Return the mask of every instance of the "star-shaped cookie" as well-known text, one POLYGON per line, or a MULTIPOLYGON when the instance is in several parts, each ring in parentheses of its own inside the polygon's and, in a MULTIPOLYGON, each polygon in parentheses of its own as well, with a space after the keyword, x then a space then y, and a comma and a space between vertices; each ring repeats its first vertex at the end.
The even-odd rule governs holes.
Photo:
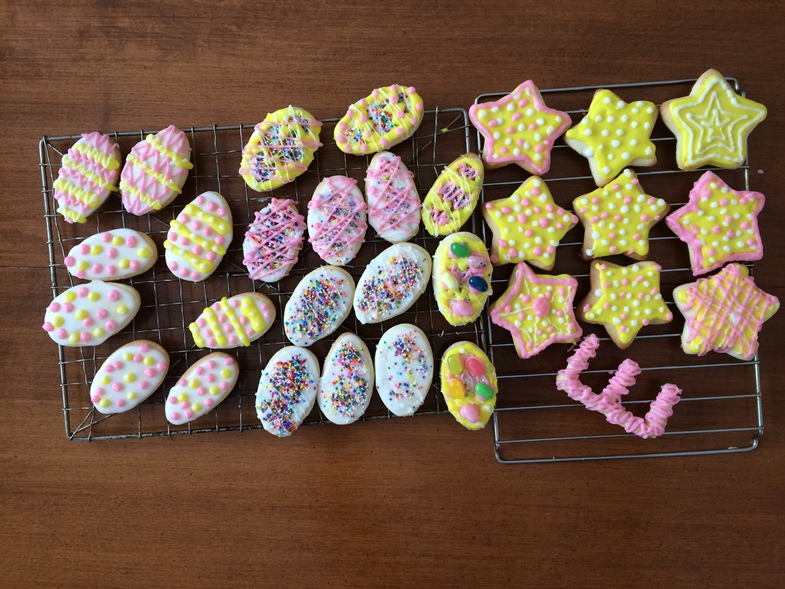
POLYGON ((634 171, 628 168, 609 184, 577 198, 573 202, 573 207, 585 228, 582 255, 586 260, 618 254, 622 254, 637 260, 644 260, 649 254, 649 229, 666 215, 670 207, 664 200, 653 197, 645 193, 634 171))
POLYGON ((565 134, 567 144, 589 160, 592 173, 596 184, 601 187, 610 182, 627 166, 653 166, 656 162, 655 146, 650 137, 658 112, 655 104, 647 101, 625 102, 610 90, 602 89, 595 92, 587 114, 579 123, 565 134))
POLYGON ((578 306, 578 318, 589 323, 604 325, 610 337, 619 348, 624 349, 629 346, 642 327, 652 324, 669 323, 673 317, 660 293, 660 266, 652 261, 638 263, 624 267, 605 261, 592 262, 590 273, 591 291, 578 306))
POLYGON ((500 100, 472 105, 469 110, 470 120, 483 136, 485 141, 482 154, 482 158, 488 168, 497 168, 514 162, 532 174, 544 174, 549 170, 551 161, 551 150, 555 141, 571 124, 571 119, 567 113, 549 108, 545 104, 537 88, 532 81, 528 80, 500 100))
POLYGON ((556 247, 564 236, 578 221, 577 217, 555 204, 552 196, 545 182, 536 175, 527 179, 509 198, 486 202, 482 209, 483 216, 493 233, 491 252, 491 262, 496 265, 526 261, 532 265, 547 270, 553 269, 555 261, 556 247))
POLYGON ((696 82, 689 95, 664 102, 661 106, 662 119, 677 138, 676 156, 679 169, 693 170, 705 165, 734 169, 740 167, 747 157, 747 137, 754 128, 767 117, 766 106, 737 94, 718 71, 711 69, 704 73, 696 82))
POLYGON ((740 264, 734 263, 725 267, 716 275, 677 287, 674 291, 675 303, 685 318, 685 325, 682 335, 682 349, 689 354, 703 355, 712 350, 744 360, 751 360, 758 350, 758 335, 763 323, 776 313, 779 308, 779 300, 756 286, 746 267, 740 264))
POLYGON ((758 227, 757 217, 765 202, 765 196, 759 192, 733 190, 720 178, 712 172, 705 172, 694 185, 689 196, 689 202, 666 218, 666 223, 689 247, 693 275, 701 275, 719 267, 729 261, 751 261, 761 259, 763 254, 762 242, 758 227))
POLYGON ((516 266, 510 279, 508 288, 503 294, 488 310, 493 323, 511 332, 516 351, 522 359, 530 358, 552 344, 557 342, 576 343, 583 333, 575 318, 573 311, 573 302, 577 287, 577 282, 571 275, 537 275, 524 261, 516 266))

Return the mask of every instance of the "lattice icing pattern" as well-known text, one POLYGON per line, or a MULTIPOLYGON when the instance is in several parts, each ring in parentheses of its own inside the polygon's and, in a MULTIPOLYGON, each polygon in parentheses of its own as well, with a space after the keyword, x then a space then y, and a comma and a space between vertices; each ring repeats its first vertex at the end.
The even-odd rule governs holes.
POLYGON ((332 176, 324 179, 317 187, 312 198, 308 203, 308 212, 307 223, 310 236, 309 240, 314 250, 328 265, 342 266, 349 263, 357 254, 365 238, 367 227, 367 206, 355 180, 344 176, 332 176))
POLYGON ((368 203, 368 222, 381 238, 394 243, 410 240, 419 230, 421 215, 420 211, 421 203, 412 174, 399 157, 389 152, 380 152, 373 157, 366 172, 365 190, 368 203))
POLYGON ((254 212, 254 219, 245 234, 243 245, 243 263, 248 270, 250 279, 271 283, 277 282, 287 275, 296 263, 303 244, 303 238, 306 227, 304 217, 298 213, 297 204, 294 200, 273 198, 262 210, 254 212))

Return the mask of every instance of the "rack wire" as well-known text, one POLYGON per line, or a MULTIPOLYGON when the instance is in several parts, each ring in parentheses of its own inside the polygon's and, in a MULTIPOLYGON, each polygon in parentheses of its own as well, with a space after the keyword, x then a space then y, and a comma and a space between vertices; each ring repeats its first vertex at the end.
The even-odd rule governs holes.
MULTIPOLYGON (((70 440, 97 440, 161 436, 254 429, 262 428, 255 411, 255 394, 262 369, 276 351, 289 344, 280 321, 252 346, 228 351, 238 360, 242 372, 233 391, 214 411, 188 425, 176 426, 167 423, 163 404, 168 391, 187 368, 210 351, 195 348, 186 326, 206 307, 223 297, 253 290, 268 295, 281 317, 284 305, 304 274, 324 264, 307 243, 290 275, 274 285, 251 281, 242 262, 242 238, 255 213, 271 198, 294 198, 303 214, 317 184, 326 176, 347 175, 363 183, 370 156, 348 156, 336 148, 332 139, 336 119, 326 119, 321 130, 322 146, 308 170, 293 182, 271 192, 257 193, 250 190, 238 173, 243 148, 254 129, 254 124, 184 128, 192 147, 193 170, 175 203, 156 213, 137 217, 123 210, 118 196, 112 196, 84 225, 71 225, 57 213, 52 188, 63 154, 81 136, 44 137, 40 143, 40 161, 53 298, 78 282, 67 271, 63 261, 71 247, 94 233, 124 226, 150 235, 162 253, 169 224, 195 196, 211 189, 224 195, 232 211, 235 239, 215 273, 202 283, 183 282, 170 273, 162 255, 151 271, 125 281, 141 293, 142 307, 130 326, 98 347, 58 347, 65 432, 70 440), (105 359, 117 348, 140 337, 158 342, 170 353, 171 366, 163 385, 147 400, 127 413, 104 415, 95 410, 88 395, 91 381, 105 359)), ((445 166, 470 149, 470 133, 465 109, 438 109, 427 111, 416 135, 392 149, 413 173, 422 197, 445 166)), ((324 358, 332 340, 350 330, 364 339, 372 353, 384 330, 399 322, 415 323, 428 335, 436 358, 453 342, 468 339, 487 347, 484 321, 458 328, 449 325, 439 313, 429 287, 410 310, 394 320, 374 325, 362 325, 352 315, 331 338, 316 343, 311 348, 319 358, 324 358)), ((347 270, 357 280, 370 260, 391 244, 378 238, 370 227, 363 247, 347 270)), ((134 144, 156 130, 111 133, 126 155, 134 144)), ((440 414, 445 409, 434 383, 417 415, 440 414)), ((362 420, 393 418, 376 394, 362 420)), ((433 254, 439 241, 421 230, 413 240, 433 254)), ((317 405, 306 420, 306 424, 322 424, 326 422, 317 405)), ((467 229, 478 234, 482 220, 475 216, 467 229)))
MULTIPOLYGON (((680 340, 684 319, 675 309, 672 293, 674 287, 697 279, 691 274, 687 248, 661 221, 651 229, 650 259, 662 265, 662 293, 675 318, 670 324, 644 328, 630 347, 622 352, 613 344, 602 326, 583 324, 584 334, 597 333, 602 345, 581 380, 597 391, 604 387, 610 374, 627 356, 639 362, 642 372, 624 402, 625 408, 642 416, 663 383, 672 382, 683 389, 682 401, 675 407, 664 436, 644 441, 605 422, 601 415, 587 411, 555 388, 556 371, 564 367, 573 347, 554 344, 530 360, 519 360, 509 334, 485 318, 491 359, 497 368, 501 388, 493 418, 496 459, 505 464, 712 454, 755 450, 763 433, 762 400, 759 358, 740 362, 724 354, 711 353, 703 357, 687 356, 681 349, 680 340)), ((651 135, 657 149, 658 165, 635 170, 646 192, 669 202, 672 211, 686 203, 688 192, 701 174, 711 169, 732 187, 750 189, 750 163, 737 170, 705 168, 692 172, 679 171, 675 161, 675 138, 659 120, 651 135)), ((541 91, 550 107, 569 112, 575 124, 585 115, 594 92, 607 87, 627 102, 642 99, 657 102, 688 94, 696 79, 554 89, 541 91)), ((586 161, 561 141, 553 149, 551 172, 544 176, 557 204, 569 210, 573 199, 596 189, 586 161)), ((579 280, 576 304, 589 292, 588 263, 580 258, 584 228, 580 223, 561 241, 553 274, 570 273, 579 280)), ((487 172, 483 188, 482 201, 508 197, 527 175, 510 166, 487 172)), ((493 289, 498 297, 506 288, 512 265, 497 267, 493 277, 493 289)), ((478 95, 475 104, 498 99, 508 92, 478 95)), ((608 259, 623 266, 634 262, 630 258, 615 256, 608 259)), ((736 79, 727 78, 737 93, 744 95, 736 79)), ((482 236, 489 244, 490 232, 483 224, 482 236)), ((483 137, 477 132, 477 144, 482 147, 483 137)))

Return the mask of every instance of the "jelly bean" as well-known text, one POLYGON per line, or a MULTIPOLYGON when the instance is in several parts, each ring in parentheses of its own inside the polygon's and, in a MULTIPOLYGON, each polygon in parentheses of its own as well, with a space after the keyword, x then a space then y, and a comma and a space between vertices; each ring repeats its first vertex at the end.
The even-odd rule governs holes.
POLYGON ((479 416, 480 414, 478 406, 473 404, 469 404, 461 407, 460 412, 461 417, 465 419, 471 423, 477 423, 479 420, 479 416))
POLYGON ((476 395, 484 399, 490 399, 494 397, 494 392, 492 388, 486 384, 482 383, 478 383, 475 388, 476 395))
POLYGON ((485 367, 484 363, 481 359, 476 356, 469 356, 465 362, 466 367, 470 374, 475 377, 483 375, 485 371, 485 367))
POLYGON ((464 386, 460 379, 452 379, 448 381, 445 392, 454 399, 463 398, 465 395, 465 391, 464 386))
POLYGON ((469 286, 479 292, 486 292, 488 289, 488 285, 485 279, 480 276, 471 276, 468 280, 469 286))
POLYGON ((452 243, 450 247, 452 254, 459 258, 465 258, 469 256, 471 252, 470 248, 464 244, 456 242, 452 243))
POLYGON ((447 358, 447 368, 450 373, 456 375, 462 372, 463 368, 460 357, 457 355, 452 355, 447 358))

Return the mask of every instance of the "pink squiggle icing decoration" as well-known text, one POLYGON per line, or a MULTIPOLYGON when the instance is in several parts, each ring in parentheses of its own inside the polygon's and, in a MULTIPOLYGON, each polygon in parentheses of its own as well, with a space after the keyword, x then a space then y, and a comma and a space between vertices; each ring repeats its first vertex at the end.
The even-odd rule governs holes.
POLYGON ((639 365, 631 359, 625 359, 600 394, 595 394, 590 387, 580 382, 580 373, 588 368, 588 361, 595 356, 599 345, 599 338, 592 333, 583 340, 574 355, 567 360, 567 368, 559 371, 556 380, 557 389, 566 392, 571 399, 581 402, 587 409, 603 413, 609 423, 623 427, 626 431, 644 439, 663 435, 669 418, 673 412, 672 407, 679 402, 682 391, 675 385, 669 383, 663 385, 644 418, 637 417, 623 407, 621 400, 635 383, 635 378, 641 371, 639 365))
POLYGON ((353 244, 364 243, 367 224, 361 212, 366 210, 367 206, 359 191, 356 187, 357 181, 351 178, 340 176, 324 178, 325 185, 329 194, 325 195, 317 193, 309 202, 307 206, 309 210, 319 208, 323 209, 326 219, 317 227, 311 228, 309 241, 316 252, 322 259, 343 255, 353 244))
POLYGON ((401 224, 408 223, 419 226, 420 216, 420 201, 413 183, 407 182, 413 179, 413 173, 401 167, 402 162, 400 156, 396 156, 391 160, 380 158, 378 169, 367 169, 367 177, 379 183, 379 185, 369 184, 367 194, 369 202, 373 199, 374 204, 369 209, 369 215, 378 226, 377 231, 381 233, 398 229, 401 224), (394 186, 394 181, 402 181, 406 183, 406 189, 399 189, 394 186), (388 174, 388 179, 383 178, 388 174))
POLYGON ((296 262, 303 243, 303 235, 306 229, 304 217, 298 213, 292 200, 273 198, 266 209, 255 212, 255 219, 244 236, 255 243, 244 257, 243 262, 249 269, 249 275, 254 280, 263 280, 275 273, 283 266, 293 266, 296 262))

